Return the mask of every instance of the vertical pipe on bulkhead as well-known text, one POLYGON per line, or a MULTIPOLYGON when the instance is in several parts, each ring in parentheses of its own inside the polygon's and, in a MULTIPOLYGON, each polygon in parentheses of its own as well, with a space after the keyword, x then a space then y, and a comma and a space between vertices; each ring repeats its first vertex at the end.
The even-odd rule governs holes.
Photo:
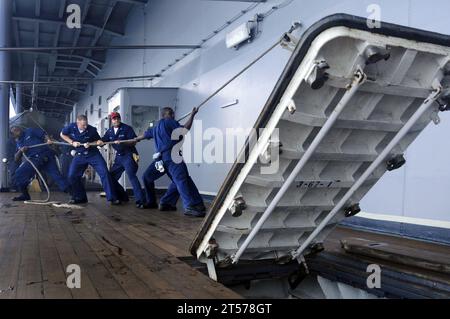
POLYGON ((18 114, 23 112, 24 111, 23 107, 22 94, 22 84, 16 84, 16 113, 18 114))
MULTIPOLYGON (((7 164, 2 160, 7 158, 7 146, 9 134, 9 114, 10 92, 10 85, 4 83, 0 85, 0 157, 1 161, 0 174, 0 189, 5 191, 8 187, 7 182, 7 164)), ((11 47, 11 27, 12 5, 12 0, 0 0, 0 47, 11 47)), ((11 80, 11 56, 9 52, 5 51, 0 51, 0 81, 7 81, 11 80)))

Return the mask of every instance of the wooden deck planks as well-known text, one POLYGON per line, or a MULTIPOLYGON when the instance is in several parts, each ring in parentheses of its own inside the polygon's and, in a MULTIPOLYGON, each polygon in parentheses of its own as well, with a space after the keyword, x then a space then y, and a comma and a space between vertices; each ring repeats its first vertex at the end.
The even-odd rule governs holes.
POLYGON ((177 258, 189 255, 188 248, 201 220, 183 216, 181 212, 160 212, 156 210, 137 210, 132 203, 117 207, 111 207, 104 199, 90 193, 90 202, 83 210, 74 210, 55 208, 47 206, 34 206, 21 203, 8 204, 10 194, 0 194, 0 278, 0 298, 184 298, 239 298, 240 296, 222 285, 213 281, 177 258), (71 264, 81 265, 81 289, 69 289, 66 285, 66 267, 71 264))
POLYGON ((40 256, 39 242, 38 235, 36 211, 35 210, 25 215, 25 226, 23 234, 23 240, 21 252, 21 258, 19 268, 19 273, 17 287, 17 298, 30 298, 35 299, 44 297, 43 290, 43 280, 40 256))
MULTIPOLYGON (((82 265, 81 261, 68 237, 67 237, 58 220, 57 213, 49 215, 47 220, 49 228, 54 240, 54 244, 64 269, 64 275, 68 265, 75 264, 82 265)), ((73 298, 82 299, 98 299, 100 296, 97 290, 94 286, 88 272, 81 272, 81 282, 82 284, 81 289, 70 289, 73 298)))
POLYGON ((25 226, 25 215, 10 215, 6 216, 2 210, 2 224, 5 223, 1 230, 0 264, 0 298, 16 298, 18 274, 21 261, 21 257, 23 237, 23 233, 25 226))
POLYGON ((153 243, 154 238, 145 231, 141 231, 128 225, 122 226, 120 222, 110 220, 100 214, 94 208, 91 212, 99 215, 102 218, 101 229, 108 225, 113 228, 116 232, 109 232, 110 236, 114 239, 117 245, 122 248, 124 252, 130 251, 133 255, 138 257, 141 262, 154 265, 153 270, 160 276, 173 285, 178 285, 182 288, 180 290, 186 297, 193 298, 219 298, 227 294, 230 298, 237 296, 221 285, 211 280, 182 262, 168 251, 153 243))

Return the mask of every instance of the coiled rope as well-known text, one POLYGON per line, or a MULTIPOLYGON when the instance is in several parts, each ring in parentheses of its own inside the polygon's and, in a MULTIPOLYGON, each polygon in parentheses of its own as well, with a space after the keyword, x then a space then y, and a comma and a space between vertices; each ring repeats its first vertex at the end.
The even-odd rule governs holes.
MULTIPOLYGON (((37 200, 30 200, 24 201, 25 204, 44 205, 50 205, 54 207, 61 208, 80 209, 84 208, 82 206, 64 203, 59 202, 55 201, 50 201, 50 197, 51 195, 49 187, 45 179, 40 171, 30 158, 22 151, 23 158, 32 166, 45 188, 47 195, 46 199, 41 200, 35 199, 37 200)), ((36 144, 31 146, 27 146, 27 149, 37 148, 43 146, 55 145, 72 146, 70 143, 53 141, 50 143, 44 143, 36 144)), ((81 144, 87 148, 92 147, 98 145, 95 143, 87 143, 81 144)), ((119 143, 135 142, 137 141, 133 139, 129 140, 123 140, 119 143)), ((113 144, 117 143, 114 141, 112 142, 104 142, 103 145, 113 144)))

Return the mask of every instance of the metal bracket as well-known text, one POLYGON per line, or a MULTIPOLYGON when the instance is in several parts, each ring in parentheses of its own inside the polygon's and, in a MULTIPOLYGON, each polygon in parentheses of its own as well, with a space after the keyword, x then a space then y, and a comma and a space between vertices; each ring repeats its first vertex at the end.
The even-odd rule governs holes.
POLYGON ((304 267, 306 273, 308 274, 310 273, 309 270, 308 265, 307 265, 305 257, 302 255, 300 255, 296 257, 298 263, 304 267))
POLYGON ((441 112, 443 112, 450 111, 450 104, 444 104, 437 100, 436 102, 440 105, 439 106, 438 110, 441 112))
POLYGON ((290 275, 289 274, 288 280, 289 288, 293 290, 297 288, 300 283, 309 275, 309 271, 307 266, 306 263, 301 263, 299 269, 295 272, 290 275))
POLYGON ((323 243, 318 242, 320 243, 315 243, 310 246, 307 255, 306 255, 307 257, 315 255, 325 250, 323 243))
POLYGON ((439 99, 437 100, 436 101, 439 106, 437 110, 441 112, 450 111, 450 89, 447 88, 441 95, 439 99))
POLYGON ((281 149, 283 145, 278 139, 274 140, 269 140, 267 143, 267 145, 264 150, 262 154, 261 153, 261 158, 263 159, 265 163, 269 163, 271 161, 273 153, 275 150, 279 150, 278 151, 279 156, 282 152, 282 149, 281 149))
POLYGON ((205 257, 209 259, 214 259, 217 254, 218 247, 219 247, 215 239, 213 238, 211 238, 205 250, 205 257))
POLYGON ((289 51, 293 52, 295 49, 299 41, 300 40, 291 34, 293 33, 285 33, 282 38, 280 43, 281 47, 288 50, 289 51))
POLYGON ((354 216, 361 212, 361 209, 359 203, 355 203, 357 204, 352 205, 345 209, 345 217, 349 218, 354 216))
POLYGON ((217 277, 217 273, 215 267, 214 260, 212 259, 207 259, 206 262, 208 273, 209 277, 213 280, 217 282, 218 278, 217 277))
POLYGON ((233 217, 237 217, 241 216, 243 212, 247 207, 246 203, 242 195, 238 195, 233 201, 231 207, 230 205, 229 210, 231 214, 233 217))
POLYGON ((392 171, 401 168, 406 162, 406 160, 403 155, 398 155, 394 157, 386 162, 387 168, 388 171, 392 171))
POLYGON ((291 100, 288 105, 287 108, 289 113, 292 115, 296 112, 297 108, 295 102, 292 100, 291 100))
POLYGON ((383 47, 372 46, 368 46, 370 47, 367 47, 364 53, 364 55, 366 59, 366 65, 378 63, 379 61, 383 60, 387 61, 390 57, 391 55, 390 51, 383 47))
POLYGON ((217 267, 220 268, 226 268, 232 265, 233 263, 233 261, 234 255, 232 256, 228 256, 225 258, 217 262, 217 267))
POLYGON ((321 60, 315 62, 311 71, 306 80, 306 81, 310 86, 313 90, 317 90, 323 87, 325 83, 329 78, 329 74, 325 71, 331 68, 325 60, 321 60))
MULTIPOLYGON (((439 113, 440 109, 436 110, 434 110, 430 115, 430 119, 432 120, 435 125, 439 125, 441 122, 441 118, 440 120, 439 113)), ((447 105, 446 107, 448 107, 447 105)))

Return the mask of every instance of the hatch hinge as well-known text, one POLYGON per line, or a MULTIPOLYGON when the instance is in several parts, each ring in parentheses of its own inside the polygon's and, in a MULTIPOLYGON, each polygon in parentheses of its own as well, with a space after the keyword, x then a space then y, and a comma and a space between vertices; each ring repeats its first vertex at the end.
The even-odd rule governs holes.
POLYGON ((217 282, 218 280, 217 273, 215 267, 214 259, 207 259, 206 262, 208 273, 209 277, 213 280, 217 282))
POLYGON ((209 276, 212 280, 217 281, 217 274, 215 265, 215 261, 217 254, 218 248, 219 246, 214 238, 211 238, 209 241, 207 246, 204 252, 204 254, 206 258, 206 262, 208 273, 209 276))
POLYGON ((390 58, 391 54, 389 50, 384 47, 374 46, 368 46, 365 51, 364 55, 366 59, 366 65, 378 63, 378 62, 383 60, 387 61, 390 58))
POLYGON ((309 248, 309 250, 307 254, 306 255, 307 257, 316 255, 317 254, 325 250, 323 243, 319 242, 316 243, 312 244, 309 248))
POLYGON ((271 162, 273 160, 278 158, 273 156, 278 155, 278 156, 282 154, 282 149, 283 145, 279 139, 274 136, 273 137, 273 138, 268 141, 263 152, 260 157, 263 162, 267 164, 271 162))
POLYGON ((323 87, 325 83, 329 78, 329 74, 326 72, 330 67, 328 63, 324 60, 320 60, 315 62, 309 75, 306 80, 306 81, 310 86, 313 90, 317 90, 323 87))
POLYGON ((288 276, 288 283, 291 290, 292 290, 296 289, 299 285, 309 274, 310 273, 306 263, 300 263, 299 268, 299 269, 288 276))
POLYGON ((209 259, 214 259, 217 255, 217 251, 219 246, 214 238, 211 238, 209 241, 207 246, 204 252, 205 253, 205 257, 209 259))
POLYGON ((304 255, 300 255, 296 257, 295 257, 298 263, 304 268, 306 273, 309 274, 309 269, 305 259, 304 255))
MULTIPOLYGON (((439 118, 438 114, 438 112, 443 112, 450 111, 450 89, 447 89, 447 90, 443 92, 438 100, 436 100, 437 105, 438 103, 438 108, 432 115, 431 113, 431 118, 436 125, 435 117, 439 118)), ((440 123, 440 119, 439 119, 439 123, 436 123, 438 124, 440 123)))
POLYGON ((302 26, 303 25, 299 22, 294 22, 291 27, 290 30, 283 35, 280 42, 281 47, 288 50, 289 51, 294 52, 294 51, 296 47, 300 40, 291 33, 302 26))

